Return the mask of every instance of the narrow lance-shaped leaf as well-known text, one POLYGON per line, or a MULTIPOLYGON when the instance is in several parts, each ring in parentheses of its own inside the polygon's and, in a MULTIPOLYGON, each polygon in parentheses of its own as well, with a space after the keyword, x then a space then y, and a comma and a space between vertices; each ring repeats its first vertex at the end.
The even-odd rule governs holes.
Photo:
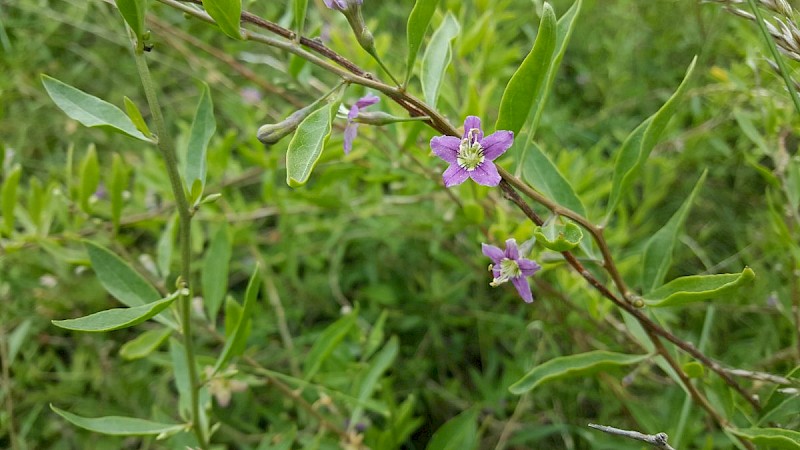
POLYGON ((443 425, 435 432, 425 450, 469 450, 476 449, 478 444, 477 424, 478 412, 475 407, 463 412, 443 425))
POLYGON ((144 23, 147 7, 147 0, 116 0, 115 2, 119 11, 134 33, 139 41, 144 33, 144 23))
MULTIPOLYGON (((161 296, 156 289, 124 261, 109 250, 91 241, 83 241, 93 268, 100 282, 107 291, 121 302, 130 307, 145 305, 161 298, 161 296)), ((155 319, 177 330, 177 324, 171 319, 162 314, 155 319)))
POLYGON ((152 137, 152 133, 146 123, 143 117, 141 112, 138 107, 131 99, 124 95, 123 99, 125 107, 127 114, 137 129, 143 133, 146 137, 152 137))
POLYGON ((202 194, 202 189, 205 185, 207 168, 207 151, 210 140, 216 130, 216 124, 210 90, 207 84, 203 82, 203 89, 197 107, 189 135, 185 174, 186 184, 190 189, 194 187, 195 182, 199 180, 200 184, 200 192, 197 197, 192 199, 193 202, 199 199, 202 194))
POLYGON ((558 21, 554 54, 544 83, 538 94, 533 107, 533 116, 529 119, 528 134, 528 138, 533 139, 549 95, 553 83, 564 56, 578 16, 582 6, 582 0, 577 0, 563 16, 558 21))
POLYGON ((88 127, 106 127, 110 129, 147 142, 153 141, 141 133, 127 115, 117 107, 109 103, 49 76, 42 74, 41 78, 44 86, 50 97, 58 107, 73 119, 88 127))
POLYGON ((304 365, 305 379, 310 380, 321 367, 323 363, 339 345, 355 324, 358 313, 357 309, 337 320, 326 328, 315 341, 313 346, 305 359, 304 365))
POLYGON ((332 119, 340 102, 334 102, 330 104, 325 104, 303 120, 298 127, 289 145, 286 156, 287 174, 287 182, 289 186, 296 187, 303 185, 308 181, 309 177, 320 157, 331 132, 332 119))
POLYGON ((668 122, 676 110, 682 96, 688 86, 697 58, 694 57, 683 80, 676 91, 658 111, 643 122, 626 138, 617 154, 612 181, 612 188, 608 204, 607 217, 611 216, 623 195, 631 186, 641 167, 647 159, 658 141, 668 122))
POLYGON ((508 130, 518 135, 530 112, 535 99, 539 96, 541 88, 551 65, 557 37, 556 29, 557 25, 555 14, 549 3, 545 3, 536 40, 531 50, 507 84, 501 100, 498 117, 495 126, 495 130, 508 130))
POLYGON ((87 213, 91 213, 91 207, 90 202, 91 198, 96 192, 99 185, 100 171, 95 146, 91 144, 81 163, 79 174, 80 183, 79 188, 79 203, 83 211, 87 213))
POLYGON ((63 328, 77 331, 90 332, 106 332, 130 327, 143 322, 153 317, 171 305, 178 296, 178 293, 173 293, 165 298, 155 302, 135 307, 125 308, 116 308, 98 312, 81 318, 62 320, 53 320, 52 323, 57 326, 63 328))
POLYGON ((455 17, 449 11, 440 26, 434 33, 423 56, 422 65, 421 84, 425 100, 431 106, 435 107, 439 95, 439 91, 446 69, 450 63, 452 54, 451 47, 451 41, 460 33, 460 27, 455 17))
POLYGON ((203 264, 201 283, 204 302, 206 307, 209 319, 214 322, 225 295, 228 289, 228 275, 229 263, 232 252, 232 246, 230 237, 227 226, 224 223, 215 234, 211 240, 208 250, 204 259, 203 264))
POLYGON ((800 432, 788 429, 774 428, 749 428, 745 429, 728 429, 731 433, 744 438, 754 443, 760 448, 765 448, 787 450, 800 450, 800 432))
POLYGON ((642 289, 646 292, 650 291, 662 284, 672 261, 672 254, 680 231, 687 217, 688 213, 696 195, 703 183, 708 171, 704 171, 688 198, 664 226, 651 237, 645 247, 643 258, 642 289))
POLYGON ((17 203, 17 190, 21 176, 22 170, 20 165, 15 165, 6 176, 0 189, 0 210, 3 216, 3 230, 7 236, 13 233, 15 216, 14 213, 17 203))
POLYGON ((108 435, 126 436, 141 435, 159 435, 165 433, 174 433, 183 430, 187 426, 183 424, 167 423, 162 423, 136 418, 116 416, 111 416, 92 418, 88 418, 79 416, 60 409, 51 404, 50 408, 56 413, 74 425, 87 430, 108 435))
POLYGON ((122 345, 119 352, 120 356, 127 360, 133 360, 142 358, 149 355, 161 346, 166 339, 171 335, 172 330, 168 328, 159 328, 161 329, 148 330, 131 340, 122 345))
POLYGON ((203 5, 207 13, 212 17, 223 32, 230 37, 238 40, 242 39, 240 28, 240 21, 242 9, 242 4, 241 0, 203 0, 203 5))
POLYGON ((675 306, 707 300, 712 298, 726 296, 742 285, 751 281, 755 278, 755 274, 751 268, 745 268, 742 273, 705 275, 696 275, 677 278, 649 293, 644 295, 644 302, 650 307, 660 307, 675 306))
POLYGON ((253 309, 259 293, 261 279, 258 266, 256 267, 251 276, 246 289, 243 309, 232 336, 226 339, 225 345, 214 367, 214 374, 226 365, 231 358, 235 355, 233 350, 242 348, 243 343, 248 337, 248 330, 247 323, 250 321, 253 309))
POLYGON ((112 159, 112 166, 110 176, 108 180, 109 199, 111 204, 111 215, 113 227, 115 232, 119 229, 124 203, 124 192, 128 184, 128 171, 120 155, 115 153, 112 159))
POLYGON ((304 25, 308 2, 308 0, 294 0, 293 4, 294 10, 295 26, 295 30, 298 36, 301 36, 303 33, 304 25))
MULTIPOLYGON (((394 335, 375 356, 370 362, 369 368, 358 386, 357 398, 359 403, 364 402, 370 398, 375 390, 381 375, 389 368, 395 359, 398 353, 398 340, 394 335)), ((354 425, 360 421, 364 408, 360 404, 354 408, 350 418, 350 424, 354 425)))
POLYGON ((591 352, 554 358, 533 368, 521 379, 509 387, 509 391, 514 394, 520 395, 534 389, 544 383, 555 380, 587 374, 613 367, 636 364, 646 359, 650 355, 634 355, 602 351, 593 351, 591 352))
POLYGON ((415 4, 409 16, 407 24, 407 58, 405 84, 407 84, 413 70, 414 63, 416 60, 418 52, 433 15, 440 0, 416 0, 415 4))
POLYGON ((544 153, 535 142, 528 141, 525 149, 522 170, 523 177, 530 185, 550 199, 567 208, 581 215, 585 215, 585 208, 581 201, 568 181, 560 172, 553 162, 544 153))

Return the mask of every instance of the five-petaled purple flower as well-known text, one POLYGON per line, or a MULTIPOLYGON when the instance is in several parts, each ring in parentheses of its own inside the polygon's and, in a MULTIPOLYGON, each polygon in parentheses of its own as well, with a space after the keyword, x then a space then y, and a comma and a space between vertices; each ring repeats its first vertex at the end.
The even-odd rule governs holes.
POLYGON ((363 2, 363 0, 323 0, 324 4, 331 9, 343 11, 349 8, 352 4, 361 5, 363 2))
POLYGON ((490 285, 494 287, 507 281, 511 281, 524 301, 530 304, 533 300, 533 296, 526 277, 531 276, 536 272, 540 270, 541 266, 534 261, 521 257, 515 238, 506 240, 506 247, 505 251, 492 245, 482 244, 482 250, 483 254, 491 259, 493 263, 490 267, 494 277, 490 285))
POLYGON ((347 118, 347 125, 344 132, 344 150, 346 155, 351 151, 353 142, 357 134, 358 123, 353 120, 358 116, 360 110, 378 102, 380 98, 372 94, 368 94, 360 99, 350 108, 347 118))
POLYGON ((438 136, 431 139, 430 146, 434 153, 451 165, 443 172, 443 178, 446 188, 463 183, 467 178, 471 178, 479 184, 487 186, 497 186, 501 180, 500 176, 495 165, 492 161, 504 153, 513 144, 514 132, 502 130, 485 137, 481 127, 481 120, 475 116, 467 116, 464 125, 464 133, 462 139, 452 136, 438 136))

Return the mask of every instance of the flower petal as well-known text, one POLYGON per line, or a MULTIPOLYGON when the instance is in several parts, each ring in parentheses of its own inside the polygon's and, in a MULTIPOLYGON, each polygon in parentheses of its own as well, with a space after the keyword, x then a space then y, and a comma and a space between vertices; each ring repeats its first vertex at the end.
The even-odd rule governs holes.
POLYGON ((445 171, 443 174, 443 179, 446 187, 458 185, 464 182, 471 175, 467 171, 456 164, 451 164, 445 171))
POLYGON ((352 149, 352 145, 355 138, 356 138, 357 134, 358 123, 354 122, 349 122, 345 129, 344 134, 344 150, 345 154, 349 154, 352 149))
POLYGON ((473 171, 469 172, 469 176, 477 183, 482 185, 491 187, 496 186, 500 183, 501 179, 496 167, 491 161, 486 160, 473 171))
POLYGON ((494 264, 499 264, 505 256, 504 252, 499 248, 495 246, 487 244, 481 243, 481 249, 483 254, 491 259, 494 264))
POLYGON ((355 104, 353 105, 352 105, 349 111, 347 116, 348 122, 352 121, 355 117, 356 118, 359 112, 359 107, 355 104))
POLYGON ((433 152, 443 160, 451 164, 455 164, 461 140, 456 137, 450 136, 438 136, 431 139, 430 146, 433 152))
POLYGON ((370 93, 356 101, 355 106, 361 109, 379 102, 380 98, 372 93, 370 93))
POLYGON ((540 265, 534 261, 526 258, 520 258, 517 262, 523 276, 531 276, 541 269, 540 265))
POLYGON ((506 240, 505 245, 506 243, 506 248, 504 254, 504 256, 512 260, 517 261, 521 258, 520 257, 517 244, 515 239, 511 238, 506 240))
POLYGON ((514 285, 518 292, 521 298, 527 303, 533 302, 533 297, 530 286, 526 278, 524 277, 516 277, 511 279, 512 284, 514 285))
POLYGON ((483 138, 483 132, 481 126, 481 119, 476 116, 469 116, 465 119, 464 126, 464 132, 463 137, 466 138, 468 134, 471 129, 475 129, 479 130, 477 135, 474 137, 480 142, 483 138))
POLYGON ((506 150, 512 146, 514 139, 514 132, 502 130, 494 133, 482 139, 480 143, 484 150, 484 154, 485 158, 491 161, 503 154, 506 150))

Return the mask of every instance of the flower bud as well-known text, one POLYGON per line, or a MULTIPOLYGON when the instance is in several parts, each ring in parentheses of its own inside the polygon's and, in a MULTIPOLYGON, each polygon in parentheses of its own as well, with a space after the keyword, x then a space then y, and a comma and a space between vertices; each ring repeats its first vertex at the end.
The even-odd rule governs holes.
POLYGON ((278 142, 286 136, 294 132, 302 121, 314 110, 316 103, 305 107, 295 112, 279 123, 273 124, 266 124, 260 127, 257 132, 257 137, 259 141, 267 145, 272 145, 278 142))
POLYGON ((344 14, 354 33, 361 47, 371 54, 375 53, 374 43, 374 39, 372 34, 367 27, 361 13, 361 6, 364 0, 323 0, 328 8, 340 11, 344 14))

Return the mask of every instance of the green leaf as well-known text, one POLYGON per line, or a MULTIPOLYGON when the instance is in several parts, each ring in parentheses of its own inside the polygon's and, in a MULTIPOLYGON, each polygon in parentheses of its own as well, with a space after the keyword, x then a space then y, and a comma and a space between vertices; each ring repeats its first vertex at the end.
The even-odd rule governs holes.
POLYGON ((256 266, 246 288, 244 304, 243 309, 232 336, 226 339, 225 345, 214 367, 214 373, 218 372, 221 368, 225 366, 232 357, 236 355, 234 350, 241 349, 249 336, 247 323, 250 321, 253 309, 258 296, 261 279, 259 275, 259 268, 256 266))
POLYGON ((308 181, 309 177, 320 157, 331 132, 331 123, 339 102, 328 103, 313 112, 300 123, 289 145, 286 156, 287 176, 287 182, 289 186, 296 187, 303 185, 308 181))
POLYGON ((558 21, 557 26, 556 41, 554 53, 543 87, 540 89, 532 109, 533 115, 529 122, 528 138, 533 139, 550 92, 553 83, 564 56, 573 31, 575 27, 576 19, 580 12, 582 5, 582 0, 577 0, 563 16, 558 21))
POLYGON ((153 141, 139 131, 129 117, 117 107, 111 104, 51 77, 41 74, 42 82, 48 94, 55 104, 70 117, 78 121, 86 127, 104 127, 147 142, 153 141))
POLYGON ((293 4, 294 8, 295 28, 297 35, 300 36, 303 34, 305 20, 308 2, 308 0, 294 0, 293 4))
POLYGON ((11 367, 21 347, 27 340, 32 324, 32 320, 29 318, 23 321, 9 334, 7 342, 8 348, 8 361, 7 366, 11 367))
POLYGON ((680 208, 674 214, 667 223, 650 238, 645 247, 642 262, 643 268, 641 286, 644 291, 651 291, 661 285, 671 264, 673 251, 679 235, 695 197, 707 176, 707 169, 698 180, 689 196, 680 208))
POLYGON ((363 403, 367 401, 373 394, 382 374, 391 366, 398 354, 398 339, 393 336, 375 356, 370 362, 369 368, 359 384, 357 395, 358 403, 351 414, 350 423, 354 425, 360 421, 364 410, 363 403))
POLYGON ((111 205, 111 212, 112 224, 115 231, 119 229, 124 203, 123 194, 128 185, 128 170, 121 156, 115 153, 112 158, 112 165, 110 177, 108 181, 109 197, 111 205))
POLYGON ((126 360, 133 360, 142 358, 149 355, 161 346, 166 339, 171 335, 172 330, 168 328, 162 328, 158 329, 150 330, 144 332, 135 338, 122 345, 119 352, 120 356, 126 360))
POLYGON ((509 391, 514 394, 520 395, 532 390, 541 384, 555 380, 584 375, 607 369, 612 367, 636 364, 646 359, 650 355, 634 355, 603 351, 594 351, 590 352, 555 358, 537 366, 530 371, 521 379, 509 387, 509 391))
POLYGON ((323 363, 339 345, 355 324, 358 313, 354 310, 327 327, 315 341, 311 349, 305 359, 304 365, 305 379, 310 380, 318 371, 321 367, 323 363))
POLYGON ((178 408, 181 418, 191 414, 191 380, 187 361, 185 348, 181 342, 174 338, 169 340, 169 351, 172 363, 173 379, 178 395, 178 408))
POLYGON ((542 15, 536 40, 531 50, 507 84, 501 100, 498 117, 495 126, 495 130, 508 130, 518 135, 530 112, 535 100, 540 94, 540 90, 551 66, 557 38, 557 23, 554 11, 549 3, 544 3, 542 15))
MULTIPOLYGON (((207 149, 211 138, 216 130, 216 123, 214 115, 213 106, 209 88, 207 84, 203 83, 203 88, 191 128, 188 143, 185 178, 186 185, 193 188, 196 180, 200 180, 201 188, 205 186, 207 169, 207 149)), ((197 195, 198 200, 201 195, 197 195)))
POLYGON ((440 427, 433 435, 425 450, 472 450, 478 447, 477 425, 478 412, 476 408, 471 408, 450 420, 440 427))
POLYGON ((535 189, 559 204, 583 216, 586 214, 584 206, 572 187, 555 165, 534 141, 528 141, 524 154, 524 158, 522 162, 522 177, 535 189))
POLYGON ((126 96, 123 98, 126 111, 128 116, 137 129, 142 132, 145 136, 152 137, 152 133, 146 123, 139 109, 136 105, 131 99, 126 96))
POLYGON ((170 272, 170 270, 179 220, 178 213, 174 213, 167 221, 160 236, 156 245, 156 263, 158 270, 162 277, 167 278, 170 272))
MULTIPOLYGON (((100 282, 109 293, 124 304, 130 307, 135 307, 148 304, 162 298, 157 290, 138 273, 124 261, 109 250, 91 241, 83 241, 93 268, 100 282)), ((177 323, 162 314, 155 319, 177 330, 177 323)))
POLYGON ((220 307, 225 296, 228 290, 228 277, 229 263, 232 253, 232 245, 227 225, 224 223, 212 238, 204 259, 202 273, 201 282, 202 292, 208 315, 210 321, 214 323, 220 307))
POLYGON ((541 227, 537 227, 534 231, 534 236, 540 244, 549 249, 560 252, 568 251, 579 245, 583 237, 583 233, 580 227, 570 221, 565 224, 558 223, 554 221, 541 227))
POLYGON ((91 143, 81 163, 79 174, 80 183, 79 188, 79 203, 82 210, 88 214, 92 213, 90 202, 91 198, 95 193, 99 185, 100 177, 100 171, 95 146, 91 143))
POLYGON ((22 171, 21 166, 17 164, 10 171, 5 178, 0 189, 0 210, 3 216, 3 230, 6 235, 11 235, 14 229, 15 213, 14 213, 17 203, 17 191, 22 171))
POLYGON ((136 307, 122 308, 116 308, 102 311, 86 316, 80 318, 63 320, 51 320, 53 324, 59 327, 71 330, 89 332, 103 332, 116 330, 130 327, 141 323, 153 317, 171 305, 174 300, 178 297, 178 293, 176 292, 158 301, 136 307))
POLYGON ((147 0, 116 0, 115 2, 120 13, 133 31, 137 38, 137 40, 140 40, 145 31, 144 24, 147 6, 147 0))
POLYGON ((676 91, 658 111, 643 122, 626 138, 617 154, 612 182, 612 187, 608 205, 607 217, 610 217, 620 201, 623 194, 629 190, 641 167, 648 158, 652 150, 658 141, 669 120, 677 109, 680 99, 687 88, 696 63, 696 56, 692 61, 683 80, 676 91))
POLYGON ((786 429, 776 428, 750 428, 746 429, 728 429, 731 433, 744 438, 754 443, 760 448, 780 449, 791 450, 800 450, 800 432, 786 429))
POLYGON ((445 71, 450 63, 452 54, 451 47, 451 41, 460 33, 460 27, 458 22, 452 13, 448 12, 440 26, 434 33, 423 56, 422 65, 421 84, 425 100, 428 105, 435 107, 438 97, 440 88, 445 71))
POLYGON ((56 413, 74 425, 87 430, 108 435, 126 436, 139 435, 158 435, 166 433, 173 433, 178 432, 186 428, 185 424, 161 423, 142 419, 116 416, 112 416, 93 418, 89 418, 81 417, 60 409, 51 404, 50 408, 56 413))
POLYGON ((746 267, 742 273, 686 276, 675 279, 642 297, 644 301, 650 307, 659 307, 676 306, 706 300, 711 298, 725 296, 740 286, 754 279, 755 275, 752 269, 746 267))
POLYGON ((425 34, 430 24, 430 22, 440 0, 416 0, 415 4, 409 16, 407 24, 407 57, 406 74, 405 78, 407 83, 412 73, 414 64, 425 34))
POLYGON ((238 40, 242 40, 240 28, 240 23, 242 8, 242 4, 241 0, 203 0, 203 5, 207 13, 212 17, 223 32, 230 37, 238 40))

